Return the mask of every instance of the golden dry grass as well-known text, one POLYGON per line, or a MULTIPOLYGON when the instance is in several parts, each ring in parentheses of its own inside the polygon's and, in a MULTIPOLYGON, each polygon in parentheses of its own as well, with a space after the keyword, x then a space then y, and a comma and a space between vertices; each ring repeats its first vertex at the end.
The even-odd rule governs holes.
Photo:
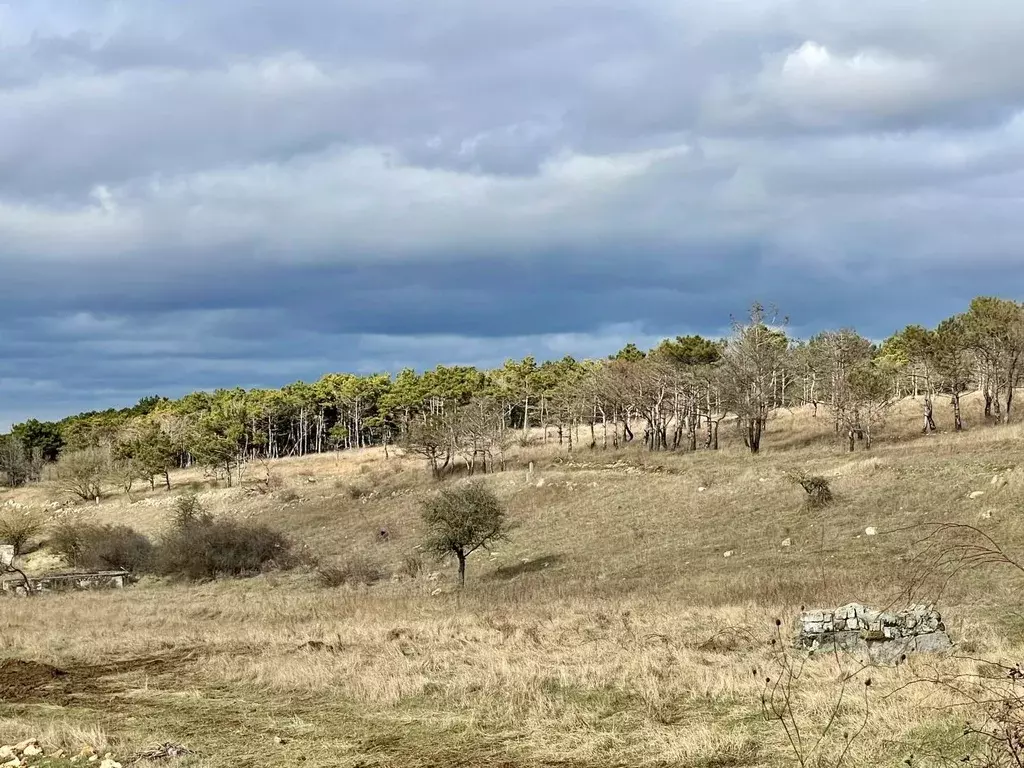
MULTIPOLYGON (((570 458, 539 436, 514 458, 514 469, 487 477, 520 525, 513 540, 491 555, 473 555, 466 593, 456 593, 450 568, 430 563, 417 579, 405 574, 404 564, 422 539, 418 503, 433 489, 421 463, 371 451, 274 462, 275 490, 207 488, 201 497, 217 513, 242 515, 284 527, 331 562, 359 556, 378 560, 395 578, 372 587, 323 589, 305 572, 191 586, 146 581, 123 592, 69 594, 3 602, 0 656, 55 665, 70 672, 59 693, 0 703, 0 739, 33 736, 69 748, 82 741, 102 741, 126 756, 155 742, 180 741, 200 753, 180 765, 449 766, 778 766, 794 764, 783 730, 761 718, 760 695, 778 653, 769 644, 777 617, 789 622, 802 605, 898 602, 914 567, 906 561, 921 533, 907 527, 937 521, 981 524, 1014 552, 1024 553, 1024 528, 1016 515, 1024 498, 1024 469, 1015 468, 1022 427, 976 428, 965 434, 916 437, 916 412, 909 404, 892 420, 894 436, 870 453, 845 454, 824 419, 799 410, 773 421, 762 456, 749 458, 731 437, 720 454, 663 454, 578 450, 570 458), (797 471, 831 477, 837 502, 824 510, 809 510, 788 474, 797 471), (386 544, 375 538, 381 527, 391 532, 386 544)), ((850 753, 852 765, 899 765, 911 753, 964 750, 953 694, 931 685, 906 685, 917 677, 978 671, 974 660, 919 657, 902 668, 871 670, 867 728, 850 753)), ((965 655, 1013 661, 1024 652, 1024 623, 1017 614, 1022 577, 1008 569, 964 572, 942 595, 941 606, 965 655)), ((839 663, 849 672, 854 662, 827 658, 809 665, 793 696, 806 735, 820 728, 841 688, 839 663)), ((159 492, 77 508, 74 513, 158 532, 175 495, 159 492)), ((862 691, 847 694, 838 725, 821 748, 833 756, 864 715, 862 691)), ((5 495, 31 507, 49 500, 42 490, 5 495)), ((184 473, 174 479, 181 487, 202 477, 184 473)))

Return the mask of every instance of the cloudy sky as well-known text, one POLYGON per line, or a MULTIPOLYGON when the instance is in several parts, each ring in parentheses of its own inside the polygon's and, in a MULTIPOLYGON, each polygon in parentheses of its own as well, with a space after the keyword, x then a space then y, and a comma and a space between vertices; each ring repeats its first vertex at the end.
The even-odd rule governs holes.
POLYGON ((1020 297, 1024 261, 1024 3, 1008 0, 515 0, 122 0, 15 0, 0 4, 0 429, 32 415, 44 418, 216 386, 274 386, 339 370, 364 372, 451 363, 499 364, 507 356, 604 355, 632 340, 648 346, 667 334, 719 331, 753 299, 777 303, 801 333, 850 324, 877 339, 910 322, 934 323, 980 293, 1020 297))

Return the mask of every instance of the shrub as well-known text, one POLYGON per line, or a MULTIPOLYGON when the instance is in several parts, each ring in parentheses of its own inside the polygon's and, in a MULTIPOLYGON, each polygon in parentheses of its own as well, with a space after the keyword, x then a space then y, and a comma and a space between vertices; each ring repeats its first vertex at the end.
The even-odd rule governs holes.
POLYGON ((55 529, 50 539, 50 549, 63 558, 70 567, 91 570, 121 569, 133 572, 141 572, 147 570, 152 561, 154 547, 149 539, 128 526, 120 525, 94 525, 65 523, 55 529))
POLYGON ((410 554, 405 557, 403 561, 402 570, 403 574, 411 579, 416 579, 424 572, 424 565, 423 558, 417 554, 410 554))
POLYGON ((212 515, 205 510, 194 492, 177 497, 174 506, 174 527, 178 529, 184 528, 194 523, 207 524, 212 522, 212 515))
POLYGON ((160 575, 195 580, 214 578, 220 576, 249 576, 270 570, 291 568, 299 563, 293 552, 293 544, 283 533, 264 525, 217 519, 204 510, 194 496, 184 496, 177 503, 172 527, 160 540, 154 552, 154 571, 160 575))
POLYGON ((325 587, 334 588, 345 585, 359 585, 370 586, 386 578, 386 572, 379 562, 358 554, 339 566, 330 566, 322 568, 317 572, 317 580, 320 585, 325 587))
POLYGON ((347 485, 347 491, 348 497, 353 500, 359 500, 371 496, 373 492, 371 488, 361 484, 357 484, 353 485, 347 485))
POLYGON ((810 507, 815 508, 821 508, 829 505, 834 501, 834 496, 830 487, 830 481, 826 478, 819 476, 796 477, 796 482, 802 486, 807 495, 807 502, 810 507))
POLYGON ((88 448, 77 451, 66 451, 60 455, 56 465, 57 486, 63 491, 89 502, 100 498, 102 494, 102 483, 110 471, 111 463, 110 451, 102 448, 88 448))
POLYGON ((38 515, 33 513, 20 513, 8 512, 0 516, 0 543, 7 544, 14 547, 14 553, 16 557, 25 553, 31 540, 40 534, 44 528, 44 523, 38 515))

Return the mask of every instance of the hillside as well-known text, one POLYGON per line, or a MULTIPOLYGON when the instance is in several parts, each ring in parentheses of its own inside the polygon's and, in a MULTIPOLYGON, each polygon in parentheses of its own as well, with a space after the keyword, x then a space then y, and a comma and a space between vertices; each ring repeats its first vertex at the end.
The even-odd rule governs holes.
MULTIPOLYGON (((451 568, 426 561, 420 575, 408 564, 423 536, 418 505, 435 488, 421 460, 365 449, 252 466, 242 488, 212 488, 198 471, 174 475, 175 490, 109 498, 101 504, 65 508, 53 514, 129 524, 151 535, 161 531, 177 493, 191 488, 214 513, 260 520, 286 530, 331 563, 373 560, 392 576, 371 587, 323 588, 306 572, 188 586, 145 581, 126 591, 4 601, 3 656, 53 665, 70 672, 60 694, 30 695, 0 705, 0 733, 64 743, 106 742, 123 755, 155 742, 180 741, 199 753, 188 765, 684 765, 789 765, 794 758, 782 728, 761 718, 759 670, 770 669, 775 618, 789 622, 802 606, 898 603, 923 566, 911 560, 928 522, 979 524, 1012 553, 1024 553, 1024 529, 1016 515, 1024 495, 1024 468, 1017 468, 1022 426, 980 427, 980 403, 964 402, 969 432, 919 437, 917 404, 906 400, 889 421, 890 438, 870 452, 845 453, 824 419, 799 408, 771 421, 761 456, 751 457, 725 428, 723 451, 692 454, 576 450, 571 456, 535 433, 529 446, 517 449, 510 470, 485 476, 520 526, 509 544, 470 559, 468 589, 457 593, 451 568), (837 500, 824 510, 808 510, 793 471, 829 477, 837 500), (268 469, 271 491, 255 489, 268 469)), ((911 753, 956 754, 963 715, 948 709, 951 693, 905 683, 935 666, 948 673, 977 668, 977 662, 921 658, 900 669, 875 670, 867 726, 850 753, 856 764, 899 765, 911 753)), ((938 598, 951 633, 971 656, 1012 660, 1024 650, 1024 624, 1017 614, 1022 577, 1010 567, 964 570, 940 595, 934 580, 920 586, 913 599, 938 598)), ((811 733, 838 693, 835 660, 810 665, 794 697, 811 733)), ((2 508, 42 508, 54 500, 44 486, 0 493, 2 508)), ((840 713, 855 730, 863 703, 844 705, 840 713)), ((56 566, 43 550, 27 562, 36 570, 56 566)))

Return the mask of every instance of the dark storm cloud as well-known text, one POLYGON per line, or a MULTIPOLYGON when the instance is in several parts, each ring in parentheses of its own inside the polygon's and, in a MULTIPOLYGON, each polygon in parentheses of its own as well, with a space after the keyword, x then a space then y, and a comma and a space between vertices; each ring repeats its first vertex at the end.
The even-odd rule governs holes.
POLYGON ((448 362, 495 364, 507 356, 604 355, 632 339, 644 345, 678 332, 720 333, 754 299, 777 303, 801 334, 848 324, 877 339, 908 322, 936 322, 979 293, 1019 294, 1024 287, 1014 273, 1024 242, 1018 195, 1024 176, 1023 8, 996 0, 924 0, 915 4, 837 0, 639 0, 628 4, 382 0, 374 3, 296 2, 43 0, 0 8, 0 427, 20 418, 130 402, 153 391, 176 395, 197 387, 276 385, 333 370, 386 370, 448 362))

